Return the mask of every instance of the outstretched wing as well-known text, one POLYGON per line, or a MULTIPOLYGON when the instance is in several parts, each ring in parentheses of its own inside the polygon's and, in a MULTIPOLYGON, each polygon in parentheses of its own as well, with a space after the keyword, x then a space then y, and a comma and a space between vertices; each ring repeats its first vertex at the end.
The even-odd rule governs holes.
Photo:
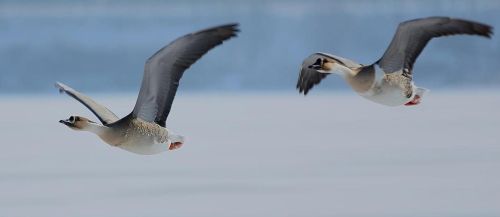
POLYGON ((184 71, 211 49, 232 37, 236 36, 238 24, 229 24, 203 30, 198 32, 192 33, 179 38, 161 49, 148 59, 145 66, 144 76, 138 98, 132 114, 134 116, 149 122, 155 122, 161 126, 165 126, 165 122, 171 108, 179 83, 184 71))
POLYGON ((312 67, 311 66, 317 62, 318 62, 318 59, 325 58, 324 56, 317 53, 310 55, 309 57, 304 60, 301 66, 300 72, 296 86, 296 87, 299 91, 299 93, 304 93, 306 96, 310 89, 311 89, 316 85, 320 83, 322 79, 324 79, 330 73, 321 73, 312 67))
POLYGON ((110 124, 120 119, 115 115, 115 114, 105 107, 97 103, 89 97, 75 90, 70 87, 59 82, 56 82, 55 86, 59 89, 59 92, 63 93, 63 92, 67 94, 80 102, 84 105, 105 125, 110 124))
POLYGON ((387 73, 392 73, 404 69, 411 73, 414 62, 426 45, 432 38, 437 37, 460 34, 477 35, 490 38, 492 34, 492 27, 487 25, 476 22, 446 17, 429 17, 431 18, 416 19, 400 23, 394 36, 389 46, 382 57, 378 62, 382 69, 387 73))
POLYGON ((350 68, 357 68, 363 66, 359 64, 347 59, 329 54, 323 53, 314 53, 304 60, 301 66, 300 72, 296 86, 300 93, 304 93, 305 96, 313 87, 321 82, 321 80, 331 73, 325 73, 319 72, 315 69, 314 69, 313 65, 317 64, 323 58, 325 58, 332 62, 340 64, 350 68))

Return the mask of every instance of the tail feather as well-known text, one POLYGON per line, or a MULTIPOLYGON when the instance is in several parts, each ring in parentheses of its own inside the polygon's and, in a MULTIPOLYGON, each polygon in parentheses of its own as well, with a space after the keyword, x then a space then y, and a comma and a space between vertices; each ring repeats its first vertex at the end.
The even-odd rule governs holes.
POLYGON ((416 90, 416 95, 419 95, 421 97, 425 94, 429 92, 430 92, 430 90, 425 88, 417 87, 416 90))
POLYGON ((172 133, 171 134, 170 132, 168 136, 171 143, 178 143, 176 142, 184 143, 184 136, 172 133))

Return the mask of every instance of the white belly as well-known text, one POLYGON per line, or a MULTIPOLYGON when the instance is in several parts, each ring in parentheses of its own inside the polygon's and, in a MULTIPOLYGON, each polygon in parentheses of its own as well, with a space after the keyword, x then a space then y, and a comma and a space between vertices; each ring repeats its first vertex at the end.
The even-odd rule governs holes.
POLYGON ((170 143, 158 143, 153 137, 145 136, 139 136, 141 137, 136 137, 132 138, 130 137, 125 141, 116 147, 138 154, 149 155, 156 154, 162 152, 167 151, 170 143))
POLYGON ((389 84, 385 83, 376 86, 369 91, 364 93, 360 93, 361 96, 367 99, 377 103, 389 106, 398 106, 403 105, 409 102, 413 99, 415 91, 413 91, 413 95, 409 98, 406 97, 403 89, 398 86, 387 85, 389 84))
POLYGON ((170 132, 165 128, 160 126, 155 123, 151 123, 138 119, 132 119, 130 122, 115 128, 102 128, 105 129, 97 133, 101 139, 112 146, 138 154, 148 155, 155 154, 169 150, 171 143, 184 143, 184 137, 170 132))

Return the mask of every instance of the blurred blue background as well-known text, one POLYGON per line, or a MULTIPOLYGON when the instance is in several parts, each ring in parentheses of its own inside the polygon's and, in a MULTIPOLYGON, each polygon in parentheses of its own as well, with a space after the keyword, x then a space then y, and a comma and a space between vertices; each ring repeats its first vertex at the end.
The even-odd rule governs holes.
POLYGON ((380 1, 356 0, 334 1, 300 0, 292 1, 232 0, 166 1, 0 0, 0 135, 0 216, 74 217, 103 216, 109 217, 166 216, 200 217, 313 216, 383 217, 391 216, 500 217, 500 109, 500 54, 498 34, 490 40, 481 37, 457 36, 432 40, 414 65, 417 85, 434 90, 421 105, 412 107, 385 107, 359 97, 337 76, 330 76, 307 97, 301 97, 294 88, 302 59, 317 51, 332 53, 366 64, 373 63, 384 53, 399 22, 427 16, 450 16, 485 22, 498 30, 500 19, 500 0, 462 0, 380 1), (71 97, 59 95, 53 85, 55 81, 61 81, 101 102, 120 117, 126 116, 132 110, 141 81, 145 59, 179 36, 212 26, 238 21, 241 25, 241 35, 212 50, 185 73, 179 92, 186 95, 176 98, 167 122, 168 128, 187 137, 183 149, 152 156, 135 155, 105 144, 96 136, 71 130, 57 121, 73 115, 80 115, 98 121, 90 111, 71 97))
MULTIPOLYGON (((307 0, 285 1, 240 1, 236 0, 202 1, 75 1, 57 0, 51 1, 13 0, 0 2, 0 93, 48 93, 54 91, 53 83, 58 80, 85 92, 133 92, 138 91, 145 60, 157 50, 174 39, 187 33, 215 25, 233 22, 241 23, 240 36, 213 50, 193 66, 183 77, 181 88, 186 91, 294 91, 299 67, 303 59, 313 52, 320 51, 336 54, 366 64, 374 62, 382 55, 393 35, 398 23, 410 19, 431 16, 450 16, 480 21, 498 28, 500 20, 500 0, 475 1, 471 0, 450 1, 446 0, 400 1, 385 0, 381 1, 327 1, 307 0)), ((500 47, 497 35, 490 40, 484 38, 467 36, 456 36, 432 40, 415 64, 415 78, 420 86, 433 88, 480 87, 500 87, 500 47)), ((341 78, 330 76, 318 89, 348 89, 341 78)))

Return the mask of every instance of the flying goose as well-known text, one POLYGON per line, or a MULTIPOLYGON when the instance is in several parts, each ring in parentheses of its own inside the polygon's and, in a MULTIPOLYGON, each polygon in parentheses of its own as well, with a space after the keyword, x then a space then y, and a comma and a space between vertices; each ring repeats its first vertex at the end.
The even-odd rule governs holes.
POLYGON ((78 116, 72 116, 65 120, 58 121, 74 130, 88 131, 96 134, 104 141, 109 144, 137 154, 153 154, 165 151, 180 148, 184 142, 184 137, 176 134, 165 128, 167 119, 181 78, 184 72, 188 68, 212 48, 235 36, 239 32, 238 24, 229 24, 203 30, 180 37, 155 53, 146 61, 141 88, 133 111, 128 115, 120 119, 113 112, 81 93, 57 81, 56 86, 61 93, 65 93, 82 103, 99 119, 102 124, 97 123, 86 118, 78 116))
POLYGON ((477 22, 445 17, 430 17, 428 18, 410 20, 399 24, 396 32, 390 44, 381 59, 370 65, 362 65, 353 61, 337 56, 325 53, 316 53, 311 55, 303 61, 296 88, 305 95, 310 91, 313 86, 318 84, 328 75, 333 73, 342 76, 352 88, 356 92, 363 97, 374 102, 388 106, 411 105, 416 105, 420 103, 423 95, 427 90, 416 86, 412 80, 412 71, 413 65, 418 56, 426 45, 432 38, 437 37, 460 34, 477 35, 490 38, 492 34, 492 27, 477 22))

